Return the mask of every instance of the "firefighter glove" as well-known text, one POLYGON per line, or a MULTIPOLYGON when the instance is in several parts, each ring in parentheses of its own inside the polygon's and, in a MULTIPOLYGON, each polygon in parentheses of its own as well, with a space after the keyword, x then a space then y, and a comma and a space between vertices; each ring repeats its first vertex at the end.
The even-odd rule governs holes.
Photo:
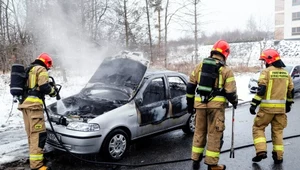
POLYGON ((285 109, 286 113, 289 113, 291 109, 292 102, 286 102, 286 108, 285 109))
POLYGON ((236 109, 238 104, 238 100, 232 102, 232 106, 235 110, 236 109))
POLYGON ((194 107, 190 107, 189 105, 188 109, 188 113, 193 114, 195 111, 194 107))
POLYGON ((256 111, 256 106, 255 105, 251 105, 250 109, 249 109, 251 114, 254 115, 256 115, 255 109, 256 111))
POLYGON ((188 98, 187 96, 187 105, 188 113, 192 114, 193 112, 194 114, 194 98, 188 98))

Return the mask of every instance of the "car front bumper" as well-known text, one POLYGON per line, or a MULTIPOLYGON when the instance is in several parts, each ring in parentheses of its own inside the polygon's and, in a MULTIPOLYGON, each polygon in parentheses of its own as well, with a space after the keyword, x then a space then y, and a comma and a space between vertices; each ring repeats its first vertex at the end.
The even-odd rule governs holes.
POLYGON ((100 135, 86 137, 82 137, 69 135, 62 134, 60 133, 56 133, 57 136, 63 145, 62 147, 60 143, 58 140, 57 140, 53 132, 54 131, 47 130, 47 143, 53 147, 53 148, 67 152, 66 149, 70 152, 72 153, 81 154, 85 154, 98 153, 100 150, 101 145, 103 141, 103 137, 100 135))

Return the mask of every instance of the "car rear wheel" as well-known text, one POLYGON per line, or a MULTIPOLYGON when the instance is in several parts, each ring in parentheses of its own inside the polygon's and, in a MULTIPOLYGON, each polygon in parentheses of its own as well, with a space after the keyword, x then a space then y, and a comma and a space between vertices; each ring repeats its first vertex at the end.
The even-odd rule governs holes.
POLYGON ((116 129, 114 130, 108 134, 103 143, 101 151, 104 157, 104 159, 112 161, 118 161, 122 159, 125 155, 128 149, 129 145, 129 138, 126 132, 121 129, 116 129))
POLYGON ((195 129, 195 114, 191 114, 186 124, 182 129, 184 133, 189 134, 190 134, 194 133, 195 129))

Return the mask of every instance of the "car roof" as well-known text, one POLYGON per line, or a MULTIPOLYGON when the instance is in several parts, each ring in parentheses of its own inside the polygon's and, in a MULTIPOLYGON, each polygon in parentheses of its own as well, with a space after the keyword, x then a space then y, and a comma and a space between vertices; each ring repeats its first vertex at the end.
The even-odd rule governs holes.
POLYGON ((150 77, 154 75, 162 74, 171 75, 181 75, 186 77, 186 75, 182 73, 176 71, 168 70, 162 70, 156 69, 150 68, 152 69, 148 69, 145 74, 145 77, 150 77))

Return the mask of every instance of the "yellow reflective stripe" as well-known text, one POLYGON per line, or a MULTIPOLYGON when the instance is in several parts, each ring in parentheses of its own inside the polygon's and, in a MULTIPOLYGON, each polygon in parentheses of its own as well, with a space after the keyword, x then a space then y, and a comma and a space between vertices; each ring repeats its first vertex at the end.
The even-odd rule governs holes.
POLYGON ((266 100, 270 100, 271 96, 271 92, 273 84, 273 80, 270 80, 268 84, 268 89, 266 97, 266 100))
POLYGON ((214 158, 219 157, 220 153, 221 152, 215 152, 207 150, 206 152, 206 156, 212 157, 216 157, 214 158))
POLYGON ((266 143, 266 138, 264 137, 260 137, 255 139, 254 140, 254 144, 261 143, 266 143))
POLYGON ((33 67, 31 71, 30 81, 29 84, 29 88, 34 88, 34 87, 36 84, 36 74, 34 74, 35 70, 35 67, 33 67))
MULTIPOLYGON (((218 96, 214 97, 211 101, 224 102, 226 102, 226 98, 223 96, 218 96)), ((196 96, 195 99, 195 101, 200 102, 202 101, 200 96, 196 96)))
POLYGON ((32 160, 43 160, 44 159, 43 154, 30 154, 29 159, 32 160))
POLYGON ((193 76, 195 76, 195 74, 193 70, 191 74, 193 76))
POLYGON ((284 78, 288 78, 288 73, 285 71, 271 71, 270 74, 270 78, 275 79, 276 78, 277 79, 284 78))
POLYGON ((292 102, 293 102, 293 99, 291 98, 287 98, 287 101, 292 102))
MULTIPOLYGON (((200 73, 198 73, 198 84, 200 81, 200 73)), ((202 68, 203 63, 201 63, 200 68, 202 68)))
POLYGON ((223 78, 221 72, 223 68, 222 66, 219 70, 219 88, 222 88, 223 86, 223 78))
POLYGON ((200 102, 201 102, 201 98, 198 96, 196 96, 195 99, 195 101, 200 102))
POLYGON ((186 94, 186 97, 191 98, 192 98, 196 95, 190 94, 186 94))
POLYGON ((43 104, 43 102, 40 98, 33 96, 29 96, 24 100, 26 101, 33 102, 37 102, 43 104))
POLYGON ((229 77, 231 78, 227 78, 226 81, 228 83, 236 80, 235 79, 234 77, 229 77))
POLYGON ((51 88, 51 92, 48 94, 53 94, 55 91, 55 89, 53 88, 51 88))
POLYGON ((261 102, 260 107, 269 108, 285 108, 285 104, 279 103, 262 103, 261 102))
MULTIPOLYGON (((285 89, 286 89, 284 94, 288 94, 287 93, 288 88, 289 80, 286 80, 286 85, 285 89)), ((287 96, 285 96, 284 99, 287 100, 287 96)))
POLYGON ((273 151, 284 151, 284 146, 282 145, 273 145, 273 151))
POLYGON ((256 95, 255 94, 254 99, 255 99, 259 101, 263 100, 262 99, 260 96, 256 95))
POLYGON ((49 76, 47 72, 42 72, 38 75, 41 76, 45 76, 48 80, 49 76))
POLYGON ((226 102, 226 98, 222 96, 218 96, 214 97, 211 101, 217 101, 222 102, 226 102))
POLYGON ((192 152, 197 153, 203 153, 204 152, 204 148, 198 147, 193 146, 192 148, 192 152))
POLYGON ((259 79, 261 79, 265 78, 265 75, 260 75, 259 79))
POLYGON ((214 51, 220 51, 218 52, 223 53, 223 50, 220 48, 212 48, 212 51, 216 50, 214 51))

